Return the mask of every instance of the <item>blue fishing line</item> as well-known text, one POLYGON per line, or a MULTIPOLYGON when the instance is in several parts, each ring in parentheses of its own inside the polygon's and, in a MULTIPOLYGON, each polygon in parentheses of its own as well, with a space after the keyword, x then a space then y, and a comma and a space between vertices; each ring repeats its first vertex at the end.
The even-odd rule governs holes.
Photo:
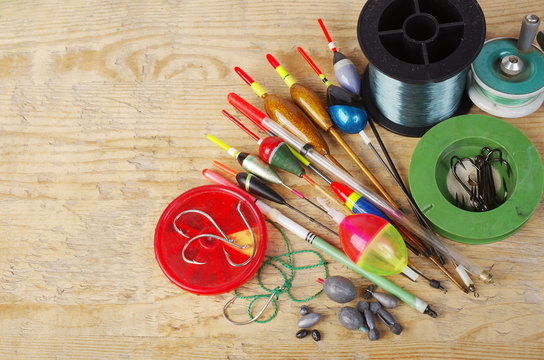
POLYGON ((369 63, 369 72, 370 88, 376 105, 383 115, 391 121, 400 125, 414 127, 423 127, 433 125, 452 116, 459 106, 466 85, 467 69, 442 82, 431 82, 420 84, 414 84, 404 83, 389 77, 381 72, 369 63))

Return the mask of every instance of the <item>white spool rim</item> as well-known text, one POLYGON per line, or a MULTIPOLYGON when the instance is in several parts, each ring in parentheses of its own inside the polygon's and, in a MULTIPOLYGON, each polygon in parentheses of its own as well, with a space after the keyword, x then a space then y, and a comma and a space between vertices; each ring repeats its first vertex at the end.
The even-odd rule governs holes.
MULTIPOLYGON (((475 82, 475 78, 474 74, 471 70, 468 75, 467 87, 467 91, 470 98, 475 105, 482 110, 492 115, 505 118, 517 118, 526 116, 531 114, 538 110, 544 101, 544 91, 541 92, 531 100, 523 104, 516 106, 510 106, 497 103, 493 101, 484 94, 475 82)), ((503 93, 498 93, 498 95, 504 97, 503 93)))

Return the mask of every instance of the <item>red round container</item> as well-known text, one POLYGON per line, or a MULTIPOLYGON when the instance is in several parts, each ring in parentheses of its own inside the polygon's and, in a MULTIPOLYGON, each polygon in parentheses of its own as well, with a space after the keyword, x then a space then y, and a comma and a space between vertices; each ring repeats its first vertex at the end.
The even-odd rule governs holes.
POLYGON ((211 295, 230 291, 238 287, 253 276, 262 263, 267 245, 267 233, 265 221, 260 211, 248 195, 236 188, 217 185, 207 185, 194 188, 180 195, 165 209, 156 227, 154 244, 156 259, 165 275, 175 284, 185 290, 193 293, 211 295), (187 259, 206 263, 202 265, 188 263, 182 257, 182 250, 189 240, 196 235, 207 234, 222 235, 206 217, 196 213, 188 213, 181 216, 176 222, 177 227, 189 237, 185 237, 176 231, 173 224, 174 219, 182 212, 187 210, 199 210, 208 214, 229 238, 235 238, 237 244, 251 244, 247 249, 238 249, 211 237, 204 237, 194 240, 184 252, 187 259), (238 264, 247 261, 252 252, 253 241, 247 227, 236 208, 241 201, 241 210, 254 233, 256 241, 255 255, 247 265, 238 267, 230 265, 223 251, 226 251, 233 262, 238 264))

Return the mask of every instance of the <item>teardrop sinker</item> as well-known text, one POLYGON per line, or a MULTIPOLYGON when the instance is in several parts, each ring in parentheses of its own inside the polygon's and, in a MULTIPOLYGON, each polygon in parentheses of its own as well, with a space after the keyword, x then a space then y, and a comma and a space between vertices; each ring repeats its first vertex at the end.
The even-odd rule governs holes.
POLYGON ((407 265, 407 251, 406 246, 399 231, 387 221, 380 217, 368 214, 354 214, 344 218, 340 225, 340 237, 343 248, 345 252, 351 260, 361 268, 372 273, 383 276, 396 274, 402 272, 407 265))

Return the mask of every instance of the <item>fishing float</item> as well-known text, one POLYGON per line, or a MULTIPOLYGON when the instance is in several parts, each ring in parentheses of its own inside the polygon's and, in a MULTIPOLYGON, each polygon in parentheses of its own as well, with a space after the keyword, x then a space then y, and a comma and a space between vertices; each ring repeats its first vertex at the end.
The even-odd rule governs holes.
MULTIPOLYGON (((300 155, 297 157, 290 147, 277 137, 271 136, 264 138, 260 138, 237 119, 223 109, 222 113, 236 125, 259 144, 259 154, 262 159, 269 164, 276 167, 291 173, 303 179, 318 190, 328 198, 337 203, 343 208, 343 204, 339 200, 328 193, 323 187, 318 184, 306 174, 304 169, 299 162, 301 157, 300 155)), ((321 176, 325 176, 323 173, 321 176)))
POLYGON ((279 194, 263 182, 257 177, 251 174, 243 172, 237 172, 223 164, 217 161, 213 161, 213 165, 218 168, 235 177, 238 184, 241 188, 253 195, 259 196, 278 204, 283 205, 300 214, 312 222, 322 227, 336 236, 339 236, 339 234, 300 210, 289 203, 279 194))
POLYGON ((405 274, 412 280, 415 274, 408 266, 408 257, 405 243, 399 231, 387 220, 384 217, 365 213, 354 214, 346 216, 329 207, 320 199, 318 199, 322 207, 326 209, 329 215, 339 226, 339 234, 342 246, 344 251, 353 262, 363 269, 378 275, 384 276, 397 274, 401 272, 405 274))
POLYGON ((355 106, 358 95, 345 94, 337 95, 347 91, 332 84, 328 80, 319 68, 302 48, 298 47, 299 52, 314 71, 322 80, 327 87, 327 97, 329 105, 329 110, 333 122, 339 129, 346 133, 352 134, 359 133, 365 144, 369 146, 377 157, 387 169, 394 178, 388 167, 377 151, 364 131, 367 122, 368 116, 364 110, 359 107, 355 106), (345 101, 348 97, 354 100, 345 101))
POLYGON ((285 128, 296 136, 301 140, 312 145, 319 153, 340 167, 343 168, 338 162, 330 153, 328 145, 312 122, 300 108, 296 104, 285 98, 274 94, 270 94, 250 76, 239 67, 234 67, 235 71, 254 91, 259 97, 263 99, 265 110, 269 117, 285 128))
POLYGON ((420 276, 428 282, 430 286, 446 292, 439 281, 428 278, 409 261, 406 250, 408 245, 403 238, 400 229, 395 228, 383 214, 369 203, 363 200, 357 207, 364 206, 364 211, 352 212, 352 215, 346 216, 327 206, 323 199, 317 198, 318 202, 327 210, 330 217, 340 226, 340 238, 344 251, 353 262, 367 271, 383 276, 401 273, 413 282, 420 276))
MULTIPOLYGON (((259 153, 262 159, 271 165, 282 168, 287 171, 299 176, 301 170, 303 174, 305 169, 297 169, 301 166, 289 150, 286 144, 282 142, 279 138, 272 136, 263 140, 246 127, 237 119, 223 109, 222 113, 251 137, 259 143, 259 153), (270 154, 274 155, 279 153, 284 154, 285 159, 276 162, 270 154), (280 151, 276 149, 280 141, 285 148, 280 151), (288 161, 296 161, 295 165, 283 165, 288 161)), ((316 184, 317 188, 321 190, 330 199, 338 203, 343 208, 345 205, 351 212, 356 214, 361 213, 376 215, 388 220, 385 215, 359 195, 344 185, 337 182, 334 182, 327 177, 325 181, 330 184, 331 188, 339 198, 333 197, 321 187, 316 184), (341 203, 338 198, 342 199, 346 203, 341 203)), ((403 233, 406 238, 406 245, 414 254, 419 255, 422 251, 426 251, 427 249, 419 251, 409 239, 411 238, 408 233, 403 233)), ((229 172, 229 168, 223 168, 224 171, 229 172)), ((245 186, 238 181, 243 188, 245 186)), ((410 280, 414 280, 411 274, 410 280)), ((432 280, 434 284, 438 281, 432 280)), ((268 200, 274 201, 272 198, 268 200)), ((420 275, 425 278, 423 274, 420 275)))
MULTIPOLYGON (((286 144, 296 159, 302 163, 302 164, 310 169, 317 175, 326 181, 327 181, 328 177, 321 171, 316 167, 311 164, 308 160, 301 155, 295 150, 287 144, 286 144)), ((255 124, 259 129, 269 136, 274 136, 274 134, 273 134, 263 126, 259 124, 255 124)), ((239 120, 238 123, 240 123, 239 120)))
MULTIPOLYGON (((365 213, 379 216, 389 221, 389 220, 383 213, 370 203, 363 198, 362 196, 343 184, 335 181, 331 181, 330 186, 333 191, 341 201, 343 201, 345 207, 353 214, 365 213)), ((398 230, 405 234, 405 238, 406 246, 418 257, 421 253, 420 249, 416 248, 411 241, 410 237, 406 231, 406 234, 400 226, 398 230)))
MULTIPOLYGON (((362 98, 360 97, 361 83, 361 79, 358 71, 351 60, 337 50, 336 46, 332 40, 321 18, 317 20, 328 42, 329 47, 333 53, 333 68, 335 72, 335 77, 341 86, 356 96, 353 99, 353 104, 357 103, 358 107, 362 107, 362 98)), ((380 136, 378 131, 370 117, 368 117, 368 122, 383 152, 387 159, 389 164, 396 175, 400 180, 400 176, 380 136)), ((324 78, 324 75, 319 74, 320 77, 324 78)))
POLYGON ((490 270, 485 269, 457 251, 454 248, 443 243, 437 236, 413 221, 399 209, 393 206, 388 202, 364 186, 357 180, 348 173, 337 166, 317 151, 309 144, 304 142, 264 114, 235 93, 231 93, 227 95, 229 103, 253 122, 261 124, 311 161, 319 166, 325 171, 341 181, 363 196, 370 202, 385 213, 387 217, 398 223, 431 246, 433 246, 445 256, 452 259, 459 265, 463 266, 468 272, 480 277, 481 280, 488 284, 494 282, 490 270))
MULTIPOLYGON (((354 214, 363 213, 367 213, 382 217, 387 220, 392 221, 388 219, 383 212, 378 209, 359 194, 345 185, 338 182, 332 181, 330 186, 334 193, 344 202, 346 207, 354 214)), ((407 247, 417 256, 423 255, 436 265, 459 289, 468 294, 469 289, 468 285, 464 286, 458 279, 453 276, 449 270, 445 268, 443 264, 438 260, 433 252, 422 244, 417 238, 397 223, 393 221, 393 223, 402 234, 407 247)), ((442 290, 444 289, 437 280, 432 279, 428 281, 432 287, 442 290)), ((415 271, 425 279, 429 279, 419 271, 415 271)))
MULTIPOLYGON (((333 67, 335 72, 335 76, 340 85, 345 89, 355 95, 349 102, 357 107, 362 108, 362 98, 360 97, 361 81, 359 73, 353 64, 351 60, 337 50, 336 46, 332 40, 321 18, 317 20, 328 42, 329 47, 333 53, 333 67)), ((398 172, 377 129, 374 124, 372 118, 368 116, 368 122, 377 140, 379 145, 387 159, 388 163, 395 175, 401 183, 404 188, 406 189, 398 172)), ((323 81, 324 75, 322 74, 318 74, 323 81)))
MULTIPOLYGON (((348 113, 342 119, 336 119, 341 122, 346 127, 336 124, 342 131, 349 133, 359 133, 363 139, 371 148, 382 164, 393 178, 409 202, 420 223, 432 232, 432 230, 423 215, 417 207, 412 197, 402 179, 375 125, 370 117, 367 118, 369 124, 375 137, 387 160, 388 166, 371 143, 367 135, 361 132, 364 128, 360 121, 355 121, 352 114, 348 113)), ((342 87, 350 92, 355 96, 349 100, 348 106, 354 105, 363 111, 362 100, 360 96, 361 84, 359 73, 351 61, 342 54, 338 52, 322 20, 322 18, 317 20, 328 42, 329 47, 333 53, 333 64, 335 76, 342 87)), ((340 92, 334 92, 330 94, 338 97, 342 95, 338 105, 345 101, 346 96, 340 92)), ((435 252, 443 266, 446 261, 441 257, 439 253, 435 252)), ((324 75, 318 72, 319 78, 325 79, 324 75)), ((329 102, 335 100, 329 97, 329 102)), ((353 113, 353 109, 346 108, 345 110, 349 109, 353 113)))
POLYGON ((358 71, 352 61, 345 56, 339 51, 338 51, 327 30, 321 18, 317 20, 326 38, 329 47, 333 54, 333 66, 335 73, 335 77, 342 87, 354 94, 359 94, 361 87, 361 79, 358 71))
POLYGON ((408 257, 404 257, 407 247, 419 256, 418 251, 414 249, 406 242, 402 236, 406 232, 400 226, 397 230, 390 222, 388 218, 371 204, 360 197, 353 205, 352 215, 346 216, 331 208, 320 198, 316 200, 328 211, 329 215, 340 227, 340 239, 344 251, 353 262, 367 270, 379 275, 391 275, 401 273, 415 283, 419 275, 426 280, 431 287, 447 292, 438 280, 430 279, 413 265, 408 257))
MULTIPOLYGON (((337 198, 331 197, 329 193, 325 191, 322 187, 316 184, 318 189, 323 190, 322 193, 342 207, 347 207, 353 213, 367 213, 379 216, 385 217, 382 212, 377 209, 358 194, 344 185, 334 181, 324 174, 319 175, 328 183, 331 189, 337 196, 337 198)), ((272 136, 263 140, 225 110, 223 110, 223 114, 228 118, 247 134, 259 143, 259 153, 262 159, 266 161, 271 165, 278 167, 287 160, 276 163, 273 163, 271 158, 267 161, 267 157, 265 154, 275 153, 274 149, 268 146, 265 142, 269 138, 281 140, 278 137, 272 136)), ((303 157, 292 150, 291 154, 298 159, 306 162, 305 165, 310 163, 303 157), (298 158, 293 154, 298 154, 298 158)), ((261 125, 257 126, 266 133, 269 131, 261 125)), ((268 141, 273 144, 278 140, 268 141)), ((293 168, 293 166, 288 166, 285 170, 288 168, 293 168)), ((282 143, 291 150, 283 141, 282 143)), ((299 176, 296 172, 291 172, 296 175, 299 176)))
MULTIPOLYGON (((355 94, 350 93, 346 90, 330 83, 323 73, 302 48, 298 47, 299 52, 327 87, 327 96, 331 117, 334 123, 343 131, 349 133, 359 133, 365 144, 369 146, 380 161, 392 177, 407 199, 418 219, 424 226, 428 225, 402 182, 391 170, 377 151, 364 131, 368 118, 366 111, 355 105, 360 104, 360 96, 355 94)), ((399 206, 383 187, 376 185, 373 181, 380 193, 393 205, 398 208, 399 206)))
MULTIPOLYGON (((354 213, 369 213, 385 217, 382 213, 365 200, 358 194, 342 184, 333 181, 322 173, 319 175, 327 182, 338 197, 344 201, 349 201, 354 197, 359 197, 356 201, 358 205, 355 206, 356 211, 353 211, 353 204, 345 203, 340 203, 337 198, 331 197, 323 188, 316 184, 316 188, 325 195, 330 198, 341 206, 345 205, 354 213), (348 191, 349 195, 345 195, 348 191)), ((426 247, 416 238, 396 223, 396 225, 404 235, 404 240, 411 251, 416 255, 423 254, 430 260, 457 286, 467 294, 468 288, 460 282, 445 268, 443 263, 426 247)), ((273 148, 269 146, 263 147, 264 143, 261 144, 262 140, 239 121, 223 109, 223 114, 238 126, 251 137, 259 142, 259 152, 262 158, 271 163, 267 154, 275 153, 273 148)), ((293 172, 296 167, 298 164, 286 166, 285 170, 293 173, 298 176, 297 171, 293 172)), ((274 137, 269 141, 277 143, 280 138, 274 137)), ((266 133, 269 132, 261 125, 257 126, 266 133)), ((286 161, 279 161, 277 166, 281 168, 281 164, 286 161)), ((299 160, 301 157, 303 162, 308 160, 299 155, 299 160)), ((299 154, 290 148, 293 154, 299 154)))
MULTIPOLYGON (((376 157, 388 172, 409 203, 411 207, 421 223, 429 229, 429 227, 423 215, 415 203, 412 197, 408 192, 404 185, 395 174, 378 152, 367 135, 364 130, 366 126, 368 118, 367 114, 361 108, 353 106, 340 104, 341 101, 330 100, 335 98, 335 94, 328 94, 329 102, 337 103, 339 104, 329 106, 329 111, 334 122, 339 129, 346 133, 353 134, 359 134, 365 143, 373 152, 376 157)), ((318 67, 302 48, 298 46, 298 50, 311 67, 321 79, 326 79, 322 72, 318 67)), ((384 195, 393 205, 398 206, 393 199, 384 195)), ((330 82, 324 80, 328 90, 331 86, 330 82)))
POLYGON ((259 157, 248 153, 238 151, 236 148, 231 147, 212 135, 209 134, 205 136, 215 144, 226 150, 228 154, 235 158, 245 170, 268 182, 283 186, 300 198, 303 199, 321 211, 326 213, 326 211, 296 190, 288 186, 272 168, 259 157))
MULTIPOLYGON (((310 66, 322 80, 327 87, 327 97, 329 105, 329 111, 334 122, 341 130, 347 133, 358 133, 362 138, 365 145, 369 146, 375 155, 391 176, 407 200, 419 222, 431 232, 434 233, 404 184, 378 133, 374 126, 372 128, 388 161, 391 169, 378 152, 367 135, 364 131, 366 124, 371 121, 364 110, 360 108, 360 96, 355 94, 350 93, 346 90, 330 83, 318 67, 302 48, 298 47, 297 49, 310 66)), ((438 252, 431 261, 438 260, 440 264, 439 269, 462 290, 466 292, 466 287, 454 277, 444 266, 445 262, 438 252)), ((397 203, 389 196, 387 196, 381 192, 384 197, 392 203, 395 207, 399 207, 397 203)), ((425 247, 421 243, 419 247, 425 247)), ((418 239, 411 239, 418 242, 418 239)))
MULTIPOLYGON (((366 118, 388 162, 389 167, 379 154, 364 131, 365 126, 367 121, 362 121, 356 118, 343 117, 345 119, 337 119, 337 126, 343 131, 349 133, 359 133, 365 143, 371 148, 382 164, 393 178, 410 203, 419 219, 421 216, 420 223, 429 229, 430 228, 413 202, 413 199, 409 193, 388 152, 386 147, 381 138, 378 131, 370 117, 366 118)), ((362 110, 362 99, 360 98, 361 80, 359 73, 351 60, 338 51, 325 26, 321 18, 317 20, 328 42, 329 47, 333 53, 333 65, 336 79, 343 88, 356 95, 351 103, 362 110)), ((308 56, 301 52, 301 53, 318 74, 320 78, 324 79, 324 75, 319 71, 308 56)))
MULTIPOLYGON (((279 63, 272 55, 267 54, 267 59, 271 65, 282 78, 290 90, 290 94, 293 100, 322 130, 330 134, 344 150, 366 176, 387 200, 394 201, 391 197, 373 174, 365 165, 341 136, 334 126, 335 123, 321 102, 317 94, 307 87, 297 82, 279 63)), ((366 113, 365 115, 365 124, 366 122, 366 113)))
MULTIPOLYGON (((278 224, 284 227, 300 238, 306 241, 311 245, 331 257, 335 260, 379 286, 384 290, 392 294, 419 312, 435 318, 437 314, 426 302, 385 278, 367 271, 361 268, 351 261, 346 254, 321 238, 284 215, 276 209, 272 208, 263 202, 254 198, 255 203, 261 211, 269 220, 278 224)), ((227 186, 235 186, 233 184, 220 175, 206 168, 202 174, 208 179, 214 182, 227 186)))

